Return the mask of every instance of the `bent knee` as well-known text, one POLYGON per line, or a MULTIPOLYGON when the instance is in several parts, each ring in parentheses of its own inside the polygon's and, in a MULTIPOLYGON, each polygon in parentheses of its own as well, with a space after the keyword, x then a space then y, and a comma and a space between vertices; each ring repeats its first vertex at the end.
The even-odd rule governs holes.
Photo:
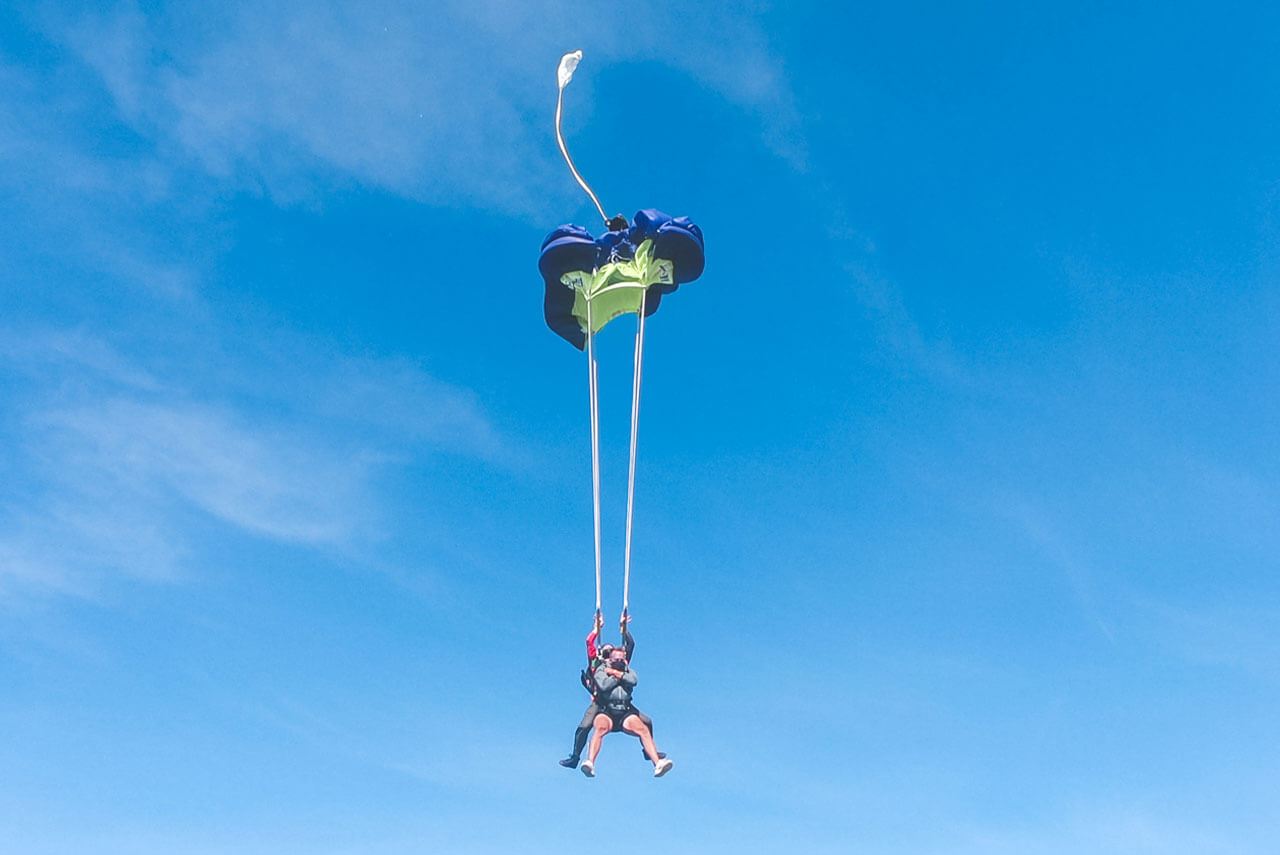
POLYGON ((649 730, 638 716, 630 715, 621 723, 624 730, 635 735, 647 734, 649 730))

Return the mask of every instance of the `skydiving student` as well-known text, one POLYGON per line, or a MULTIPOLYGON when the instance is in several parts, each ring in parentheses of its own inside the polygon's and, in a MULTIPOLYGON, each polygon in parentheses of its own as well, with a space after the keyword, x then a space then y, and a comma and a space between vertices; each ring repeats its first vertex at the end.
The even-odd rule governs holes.
POLYGON ((595 775, 594 763, 606 734, 612 732, 625 732, 640 737, 648 756, 653 760, 655 777, 663 777, 672 767, 674 762, 657 751, 650 729, 645 725, 632 703, 632 694, 638 679, 636 673, 630 669, 624 649, 615 648, 607 661, 598 666, 592 677, 597 687, 596 702, 600 710, 594 719, 588 759, 581 764, 581 770, 588 778, 595 775))
MULTIPOLYGON (((588 667, 579 675, 583 685, 592 694, 592 701, 586 709, 583 717, 575 732, 573 748, 570 756, 560 761, 560 765, 572 769, 577 767, 594 725, 594 720, 601 710, 596 701, 597 689, 593 674, 599 666, 607 662, 615 649, 613 645, 606 644, 598 648, 596 644, 603 619, 597 615, 595 624, 586 639, 588 667)), ((631 619, 629 615, 624 619, 622 649, 625 661, 629 663, 634 652, 635 643, 626 625, 631 619)), ((652 736, 653 722, 648 716, 633 708, 652 736)), ((651 759, 647 748, 642 747, 642 753, 645 759, 651 759)), ((665 758, 665 754, 659 753, 659 759, 665 758)))

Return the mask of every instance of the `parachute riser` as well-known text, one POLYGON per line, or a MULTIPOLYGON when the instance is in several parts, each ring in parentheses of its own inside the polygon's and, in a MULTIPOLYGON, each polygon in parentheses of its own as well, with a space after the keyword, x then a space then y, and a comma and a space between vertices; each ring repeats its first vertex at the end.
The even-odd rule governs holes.
MULTIPOLYGON (((643 362, 647 288, 640 295, 640 303, 636 310, 637 326, 633 370, 633 391, 631 410, 624 562, 623 599, 620 631, 625 632, 629 610, 629 590, 633 531, 636 459, 638 451, 638 424, 643 362)), ((595 334, 593 330, 593 300, 585 298, 584 311, 587 323, 587 353, 589 369, 589 379, 592 469, 593 512, 595 551, 596 612, 600 614, 602 606, 602 574, 600 476, 598 366, 595 350, 595 334)))
POLYGON ((623 600, 623 614, 626 615, 629 607, 629 587, 633 522, 635 471, 637 454, 638 422, 641 386, 643 351, 645 324, 645 305, 647 291, 642 294, 638 318, 633 377, 633 398, 632 402, 627 504, 623 600))
MULTIPOLYGON (((601 571, 602 561, 601 534, 600 479, 598 377, 595 350, 594 333, 588 332, 587 339, 587 347, 589 378, 590 417, 592 472, 593 513, 595 568, 595 608, 598 616, 602 616, 602 598, 601 571)), ((587 312, 590 319, 590 304, 587 305, 587 312)))

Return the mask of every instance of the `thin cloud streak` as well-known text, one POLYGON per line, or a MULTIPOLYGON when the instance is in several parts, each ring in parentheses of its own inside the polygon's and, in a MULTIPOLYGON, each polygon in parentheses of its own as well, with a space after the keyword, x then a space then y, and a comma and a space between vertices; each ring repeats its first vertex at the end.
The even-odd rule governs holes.
POLYGON ((867 262, 849 262, 844 268, 856 296, 868 312, 885 347, 906 360, 914 369, 933 381, 956 387, 971 387, 975 381, 971 371, 965 367, 946 341, 929 341, 908 310, 899 288, 887 278, 875 272, 867 262))
POLYGON ((244 375, 224 389, 202 390, 190 367, 200 349, 183 348, 183 365, 164 365, 165 357, 139 362, 84 330, 7 335, 0 362, 15 381, 4 391, 10 416, 1 424, 19 452, 10 463, 14 476, 0 494, 0 504, 8 508, 0 534, 0 586, 89 595, 104 581, 123 578, 174 580, 201 562, 197 532, 211 523, 277 542, 315 549, 341 550, 378 541, 382 510, 375 479, 387 466, 447 448, 489 462, 504 459, 506 443, 492 428, 471 395, 440 382, 405 361, 321 354, 306 339, 292 338, 277 360, 254 366, 253 354, 222 369, 244 375))
POLYGON ((608 62, 654 61, 677 67, 757 118, 763 143, 800 170, 805 162, 803 135, 784 68, 774 54, 759 16, 731 9, 681 8, 676 16, 643 16, 625 25, 567 3, 515 8, 507 4, 443 3, 426 13, 384 4, 297 9, 245 4, 218 12, 217 26, 192 27, 180 7, 144 14, 135 3, 121 3, 109 12, 77 20, 47 16, 44 29, 100 77, 122 118, 176 168, 195 168, 250 193, 262 188, 285 203, 313 196, 317 173, 329 172, 430 204, 480 207, 532 218, 545 210, 548 198, 576 199, 548 136, 556 61, 567 37, 608 62))
POLYGON ((1062 573, 1083 612, 1106 638, 1113 644, 1117 641, 1114 631, 1102 614, 1094 574, 1087 560, 1081 557, 1080 550, 1060 524, 1031 498, 1013 493, 1007 493, 992 500, 990 504, 992 511, 1012 523, 1016 529, 1050 565, 1062 573))
POLYGON ((154 496, 161 503, 167 494, 179 496, 214 517, 241 528, 279 540, 321 545, 345 542, 357 526, 350 509, 361 507, 358 467, 330 450, 308 451, 295 444, 300 437, 277 434, 241 422, 233 414, 210 406, 157 404, 114 399, 71 410, 48 412, 39 428, 52 437, 58 456, 75 468, 62 479, 80 483, 108 482, 125 494, 154 496))

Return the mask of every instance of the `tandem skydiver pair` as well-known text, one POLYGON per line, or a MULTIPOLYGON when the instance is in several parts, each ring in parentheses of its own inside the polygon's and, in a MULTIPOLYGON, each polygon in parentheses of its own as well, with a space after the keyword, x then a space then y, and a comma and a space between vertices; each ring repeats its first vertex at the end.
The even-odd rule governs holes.
POLYGON ((684 216, 674 218, 654 209, 640 209, 630 221, 620 215, 608 218, 598 198, 573 165, 560 128, 565 89, 582 57, 581 50, 563 55, 557 71, 559 90, 555 118, 556 140, 573 177, 593 201, 607 230, 598 238, 579 225, 561 225, 543 241, 538 267, 545 284, 544 313, 548 327, 588 356, 595 549, 595 623, 587 641, 588 666, 581 679, 593 698, 577 730, 572 754, 560 763, 569 768, 579 767, 587 777, 595 776, 595 761, 606 733, 627 732, 641 739, 645 757, 653 763, 655 778, 665 775, 674 764, 654 745, 651 720, 632 705, 632 695, 639 678, 629 665, 635 645, 627 626, 638 422, 645 319, 656 311, 663 297, 700 276, 704 267, 704 243, 701 229, 684 216), (601 543, 599 409, 595 336, 607 323, 624 314, 636 314, 637 323, 631 419, 621 630, 622 647, 596 646, 603 623, 601 605, 601 543), (590 737, 587 760, 579 762, 590 737))
POLYGON ((636 645, 627 625, 631 617, 624 617, 622 628, 622 647, 606 644, 596 647, 602 622, 597 615, 596 623, 586 640, 588 667, 580 675, 583 685, 593 696, 575 733, 573 752, 559 764, 568 768, 577 767, 589 736, 591 741, 587 760, 580 765, 587 777, 595 777, 594 764, 605 735, 612 732, 626 732, 641 739, 643 756, 654 764, 654 777, 662 777, 672 768, 673 762, 657 749, 653 739, 653 720, 633 705, 632 694, 639 678, 629 665, 636 645))

